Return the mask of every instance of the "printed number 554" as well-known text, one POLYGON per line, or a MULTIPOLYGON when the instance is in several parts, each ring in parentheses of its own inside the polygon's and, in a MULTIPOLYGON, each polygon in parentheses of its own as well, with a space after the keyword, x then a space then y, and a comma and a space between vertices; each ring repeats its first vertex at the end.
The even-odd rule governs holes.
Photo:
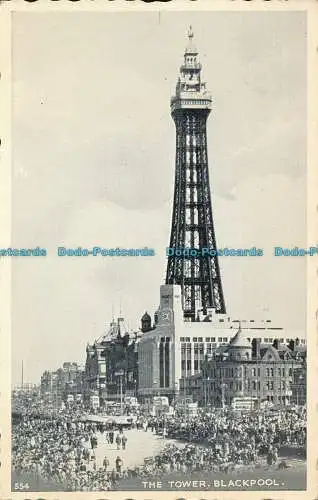
POLYGON ((30 488, 29 484, 27 483, 23 483, 15 482, 14 485, 14 490, 29 490, 30 488))

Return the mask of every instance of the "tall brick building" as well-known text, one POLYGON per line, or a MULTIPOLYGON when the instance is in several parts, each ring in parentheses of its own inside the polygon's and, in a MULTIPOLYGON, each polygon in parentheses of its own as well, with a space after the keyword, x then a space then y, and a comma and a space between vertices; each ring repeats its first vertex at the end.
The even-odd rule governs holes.
POLYGON ((202 404, 210 404, 217 407, 221 407, 225 405, 232 405, 235 399, 250 398, 254 401, 255 408, 265 402, 276 405, 286 405, 292 402, 294 373, 302 367, 303 359, 298 355, 294 345, 288 346, 275 340, 273 345, 267 346, 262 345, 259 340, 255 339, 251 342, 247 339, 240 328, 227 346, 222 346, 215 351, 210 359, 203 361, 201 374, 184 379, 181 385, 184 393, 191 396, 202 404))

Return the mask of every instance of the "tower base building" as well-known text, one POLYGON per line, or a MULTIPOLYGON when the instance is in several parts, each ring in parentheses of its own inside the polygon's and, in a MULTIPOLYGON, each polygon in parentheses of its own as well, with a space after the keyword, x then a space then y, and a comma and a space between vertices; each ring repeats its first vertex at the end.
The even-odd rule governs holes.
POLYGON ((139 383, 138 394, 141 399, 156 396, 167 396, 170 401, 178 397, 184 379, 201 373, 205 360, 211 358, 216 349, 223 345, 227 345, 237 333, 240 327, 242 337, 251 342, 256 338, 262 345, 270 347, 276 339, 280 344, 288 345, 293 339, 303 346, 307 342, 295 332, 286 334, 283 328, 273 326, 271 320, 243 320, 233 319, 227 315, 218 313, 212 308, 204 316, 201 312, 197 321, 191 322, 185 321, 182 305, 181 287, 177 285, 162 285, 160 289, 160 306, 156 313, 154 326, 149 325, 149 330, 144 332, 138 344, 138 373, 139 383))

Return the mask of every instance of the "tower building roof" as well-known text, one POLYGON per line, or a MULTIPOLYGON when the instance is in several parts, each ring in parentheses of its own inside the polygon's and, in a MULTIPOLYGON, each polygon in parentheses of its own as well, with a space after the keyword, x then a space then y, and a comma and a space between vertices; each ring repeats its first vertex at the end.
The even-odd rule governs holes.
POLYGON ((194 36, 191 25, 187 34, 188 38, 188 42, 184 54, 184 61, 180 68, 180 72, 176 88, 175 96, 172 97, 171 102, 171 110, 173 114, 176 109, 203 109, 210 110, 212 101, 211 95, 207 92, 205 82, 202 81, 201 74, 201 65, 199 58, 198 51, 193 40, 194 36))
POLYGON ((229 348, 233 348, 231 347, 238 348, 248 348, 252 349, 252 347, 251 343, 244 335, 241 329, 241 327, 240 326, 236 334, 231 340, 229 346, 229 348))

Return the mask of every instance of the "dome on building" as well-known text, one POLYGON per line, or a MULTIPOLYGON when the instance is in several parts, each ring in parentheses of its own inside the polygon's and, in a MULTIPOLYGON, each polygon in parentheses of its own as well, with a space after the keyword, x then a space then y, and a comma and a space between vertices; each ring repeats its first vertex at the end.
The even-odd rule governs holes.
POLYGON ((250 341, 246 338, 242 332, 241 328, 240 326, 236 334, 231 340, 229 346, 229 348, 233 348, 231 347, 237 348, 252 349, 252 345, 250 341))

